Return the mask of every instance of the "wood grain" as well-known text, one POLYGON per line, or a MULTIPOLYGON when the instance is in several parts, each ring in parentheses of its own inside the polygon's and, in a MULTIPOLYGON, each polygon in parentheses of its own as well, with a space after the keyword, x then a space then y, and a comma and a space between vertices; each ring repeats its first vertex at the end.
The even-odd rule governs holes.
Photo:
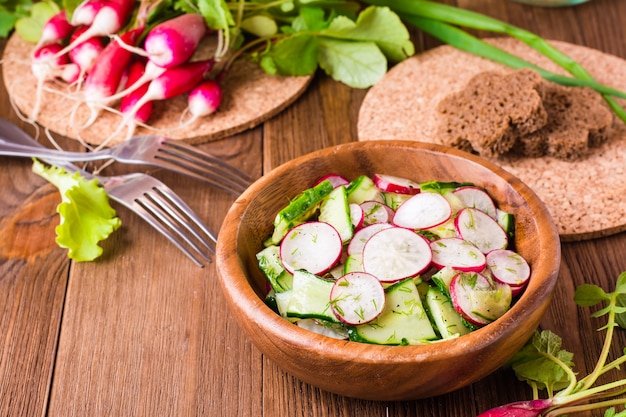
MULTIPOLYGON (((0 254, 0 415, 62 417, 224 416, 355 417, 473 417, 480 411, 507 401, 530 398, 530 390, 505 368, 471 386, 448 395, 419 401, 377 402, 350 399, 321 391, 288 375, 251 345, 229 314, 218 287, 214 265, 199 270, 130 212, 119 209, 124 225, 105 246, 105 258, 94 264, 69 263, 63 250, 52 248, 35 257, 30 252, 11 258, 0 254)), ((356 116, 366 91, 349 89, 319 74, 304 94, 283 112, 250 131, 200 146, 221 154, 256 177, 288 160, 321 147, 356 140, 356 116)), ((571 299, 576 286, 589 281, 611 291, 616 276, 626 269, 626 235, 622 232, 613 236, 563 244, 561 271, 553 302, 541 325, 562 334, 566 348, 574 352, 578 370, 583 373, 592 367, 601 345, 600 320, 590 318, 587 310, 576 307, 571 299)), ((580 44, 626 59, 626 35, 623 30, 626 2, 615 0, 594 0, 582 6, 559 9, 530 8, 507 0, 443 0, 447 4, 457 5, 498 18, 553 39, 580 44)), ((0 222, 27 217, 23 208, 45 193, 45 184, 30 173, 30 161, 0 158, 0 222)), ((217 230, 234 198, 172 174, 151 170, 178 192, 217 230)), ((21 124, 12 110, 4 89, 0 86, 0 116, 21 124)), ((441 43, 416 31, 416 50, 427 50, 441 43)), ((32 204, 31 218, 51 218, 50 204, 32 204)), ((30 241, 49 241, 49 223, 40 234, 27 234, 30 241)), ((612 354, 617 355, 626 342, 624 332, 619 332, 612 354)), ((0 243, 14 238, 0 233, 0 243)), ((111 173, 123 170, 113 165, 111 173)))

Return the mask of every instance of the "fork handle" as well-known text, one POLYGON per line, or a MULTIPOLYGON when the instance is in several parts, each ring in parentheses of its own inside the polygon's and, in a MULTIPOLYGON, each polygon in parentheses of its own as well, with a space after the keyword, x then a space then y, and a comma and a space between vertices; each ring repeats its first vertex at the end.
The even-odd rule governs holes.
POLYGON ((26 157, 30 158, 34 157, 47 159, 57 161, 77 162, 84 161, 93 161, 105 159, 111 159, 110 155, 103 152, 92 152, 88 153, 59 151, 42 147, 34 147, 12 143, 0 137, 0 155, 9 156, 26 157))

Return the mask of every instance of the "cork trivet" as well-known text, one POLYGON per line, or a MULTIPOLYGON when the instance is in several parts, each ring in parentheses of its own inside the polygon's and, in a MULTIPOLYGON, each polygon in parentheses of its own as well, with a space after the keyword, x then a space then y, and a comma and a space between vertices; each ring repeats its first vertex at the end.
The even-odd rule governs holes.
MULTIPOLYGON (((192 124, 181 128, 181 115, 187 105, 185 96, 154 103, 154 108, 150 123, 154 129, 138 128, 136 134, 156 133, 195 144, 221 139, 254 127, 277 114, 293 102, 305 91, 312 77, 285 77, 268 75, 257 65, 242 59, 237 61, 227 74, 222 83, 223 99, 218 112, 198 120, 192 124)), ((79 138, 94 145, 99 145, 106 141, 109 146, 118 143, 125 139, 126 130, 110 138, 121 120, 119 115, 112 112, 103 112, 93 125, 85 129, 77 129, 71 125, 79 125, 88 118, 88 110, 83 104, 73 117, 74 123, 69 123, 71 110, 75 105, 75 100, 60 94, 44 92, 41 110, 36 118, 38 123, 61 135, 75 139, 79 138)), ((15 35, 8 40, 2 61, 5 84, 11 98, 23 114, 28 116, 32 113, 36 91, 36 81, 30 69, 30 56, 33 46, 15 35)), ((47 82, 46 87, 69 93, 67 85, 61 82, 47 82)))
MULTIPOLYGON (((569 162, 549 157, 492 160, 519 178, 532 188, 544 202, 553 217, 563 241, 576 241, 611 235, 626 230, 626 127, 619 119, 614 118, 612 133, 608 142, 595 149, 585 159, 569 162)), ((413 57, 392 68, 385 77, 368 91, 360 110, 358 124, 359 140, 389 139, 403 139, 439 143, 435 135, 438 123, 437 104, 449 93, 461 90, 470 78, 486 70, 508 72, 512 69, 444 45, 413 57)), ((554 41, 553 45, 579 62, 601 83, 626 91, 626 61, 590 48, 554 41)), ((560 68, 532 49, 516 40, 508 38, 495 38, 488 41, 516 55, 552 71, 565 74, 560 68)))

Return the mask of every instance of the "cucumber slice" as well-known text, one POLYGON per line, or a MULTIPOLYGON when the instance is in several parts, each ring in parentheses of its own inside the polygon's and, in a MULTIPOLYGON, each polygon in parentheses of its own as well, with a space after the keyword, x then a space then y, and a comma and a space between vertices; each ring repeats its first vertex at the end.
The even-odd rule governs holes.
POLYGON ((359 254, 352 254, 347 257, 344 266, 343 273, 344 275, 353 272, 363 272, 363 267, 362 256, 359 252, 359 254))
POLYGON ((360 204, 366 201, 384 201, 380 190, 375 185, 372 179, 365 175, 362 175, 350 183, 350 184, 347 188, 348 199, 350 203, 360 204))
POLYGON ((403 194, 391 192, 383 192, 382 194, 384 203, 395 211, 400 205, 410 198, 411 198, 412 194, 403 194))
POLYGON ((455 337, 469 333, 472 330, 465 326, 462 318, 459 313, 455 310, 450 299, 440 290, 436 287, 430 286, 425 297, 425 302, 437 329, 443 340, 455 337))
POLYGON ((407 279, 387 288, 386 295, 385 308, 379 317, 369 323, 349 328, 350 339, 354 341, 379 344, 394 345, 400 345, 421 344, 438 338, 421 301, 417 288, 413 279, 407 279))
POLYGON ((338 186, 325 198, 321 205, 320 210, 319 221, 328 223, 336 229, 344 243, 348 242, 352 237, 354 232, 346 189, 344 186, 338 186))
POLYGON ((281 210, 277 215, 274 221, 274 231, 271 237, 264 242, 265 246, 273 245, 277 245, 291 228, 306 221, 314 214, 322 200, 332 192, 334 188, 332 184, 329 180, 325 180, 313 187, 304 191, 292 200, 290 204, 281 210))
POLYGON ((509 240, 513 241, 515 232, 515 220, 514 215, 496 208, 496 216, 498 224, 503 228, 509 238, 509 240))
POLYGON ((273 290, 278 293, 288 290, 292 287, 292 275, 285 270, 280 260, 280 246, 272 245, 265 248, 256 254, 259 267, 267 278, 273 290))
POLYGON ((449 290, 450 284, 452 280, 459 272, 455 270, 451 267, 444 267, 431 276, 431 280, 444 294, 449 295, 449 290))
POLYGON ((348 333, 344 326, 340 324, 332 322, 328 322, 323 320, 313 319, 301 319, 296 322, 298 326, 315 333, 323 335, 331 338, 343 340, 348 339, 348 333))
POLYGON ((338 322, 330 306, 330 295, 334 282, 323 279, 313 274, 303 270, 298 270, 294 272, 293 281, 293 287, 285 315, 288 317, 307 318, 315 318, 334 322, 338 322))

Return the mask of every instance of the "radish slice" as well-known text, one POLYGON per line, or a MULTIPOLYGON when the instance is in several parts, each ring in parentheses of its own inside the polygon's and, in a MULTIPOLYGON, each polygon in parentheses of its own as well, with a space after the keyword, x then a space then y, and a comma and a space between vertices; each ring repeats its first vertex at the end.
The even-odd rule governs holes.
POLYGON ((432 262, 435 266, 440 269, 447 266, 463 272, 480 272, 486 267, 486 258, 484 254, 477 249, 474 245, 467 241, 457 238, 443 238, 429 243, 433 254, 432 262))
POLYGON ((474 208, 463 208, 458 214, 455 220, 455 228, 459 237, 472 243, 482 252, 486 254, 492 250, 499 249, 505 249, 508 245, 508 237, 506 233, 493 217, 491 217, 482 211, 474 208))
POLYGON ((432 255, 429 243, 426 239, 411 230, 398 227, 391 227, 382 230, 370 237, 363 249, 363 270, 376 276, 382 282, 394 282, 418 275, 426 270, 431 265, 432 255))
POLYGON ((297 270, 302 269, 316 275, 321 275, 329 271, 339 261, 342 251, 342 243, 340 235, 332 226, 327 223, 321 222, 311 222, 298 225, 289 231, 284 238, 280 247, 280 255, 281 261, 286 270, 291 273, 297 270))
POLYGON ((335 188, 342 185, 346 186, 350 183, 347 179, 342 176, 338 174, 328 174, 319 179, 315 184, 316 185, 326 180, 329 180, 333 186, 335 188))
POLYGON ((375 201, 366 201, 360 204, 364 214, 364 225, 370 225, 376 223, 390 223, 394 215, 394 211, 389 207, 383 203, 375 201))
POLYGON ((512 294, 510 286, 496 283, 479 273, 460 273, 453 278, 450 284, 450 295, 454 308, 470 323, 481 326, 489 323, 500 317, 509 309, 512 299, 512 294))
POLYGON ((390 224, 386 223, 377 223, 363 227, 355 232, 352 239, 348 245, 347 250, 348 255, 358 255, 362 254, 364 246, 371 236, 384 229, 394 227, 390 224))
POLYGON ((412 195, 420 193, 420 187, 418 183, 405 178, 382 174, 373 174, 373 180, 377 188, 385 192, 392 192, 402 194, 408 194, 412 195))
POLYGON ((349 325, 357 325, 366 323, 371 321, 377 317, 382 313, 385 302, 385 294, 383 286, 377 278, 370 274, 362 272, 354 272, 345 275, 337 280, 331 289, 330 300, 331 307, 336 317, 341 321, 349 325))
POLYGON ((393 223, 397 226, 413 229, 428 229, 439 225, 447 221, 452 216, 452 210, 450 204, 441 194, 428 192, 424 192, 415 195, 399 206, 393 219, 393 223))
POLYGON ((353 226, 355 231, 363 227, 364 223, 364 214, 363 210, 359 204, 354 203, 350 203, 349 206, 351 222, 353 226))
POLYGON ((514 251, 503 249, 490 251, 486 256, 486 261, 491 271, 493 278, 498 282, 510 285, 515 289, 522 288, 526 285, 530 277, 530 266, 523 257, 514 251))
POLYGON ((496 217, 496 205, 489 195, 483 190, 475 186, 465 186, 457 188, 452 193, 460 200, 464 207, 470 207, 478 209, 484 212, 495 219, 496 217))

